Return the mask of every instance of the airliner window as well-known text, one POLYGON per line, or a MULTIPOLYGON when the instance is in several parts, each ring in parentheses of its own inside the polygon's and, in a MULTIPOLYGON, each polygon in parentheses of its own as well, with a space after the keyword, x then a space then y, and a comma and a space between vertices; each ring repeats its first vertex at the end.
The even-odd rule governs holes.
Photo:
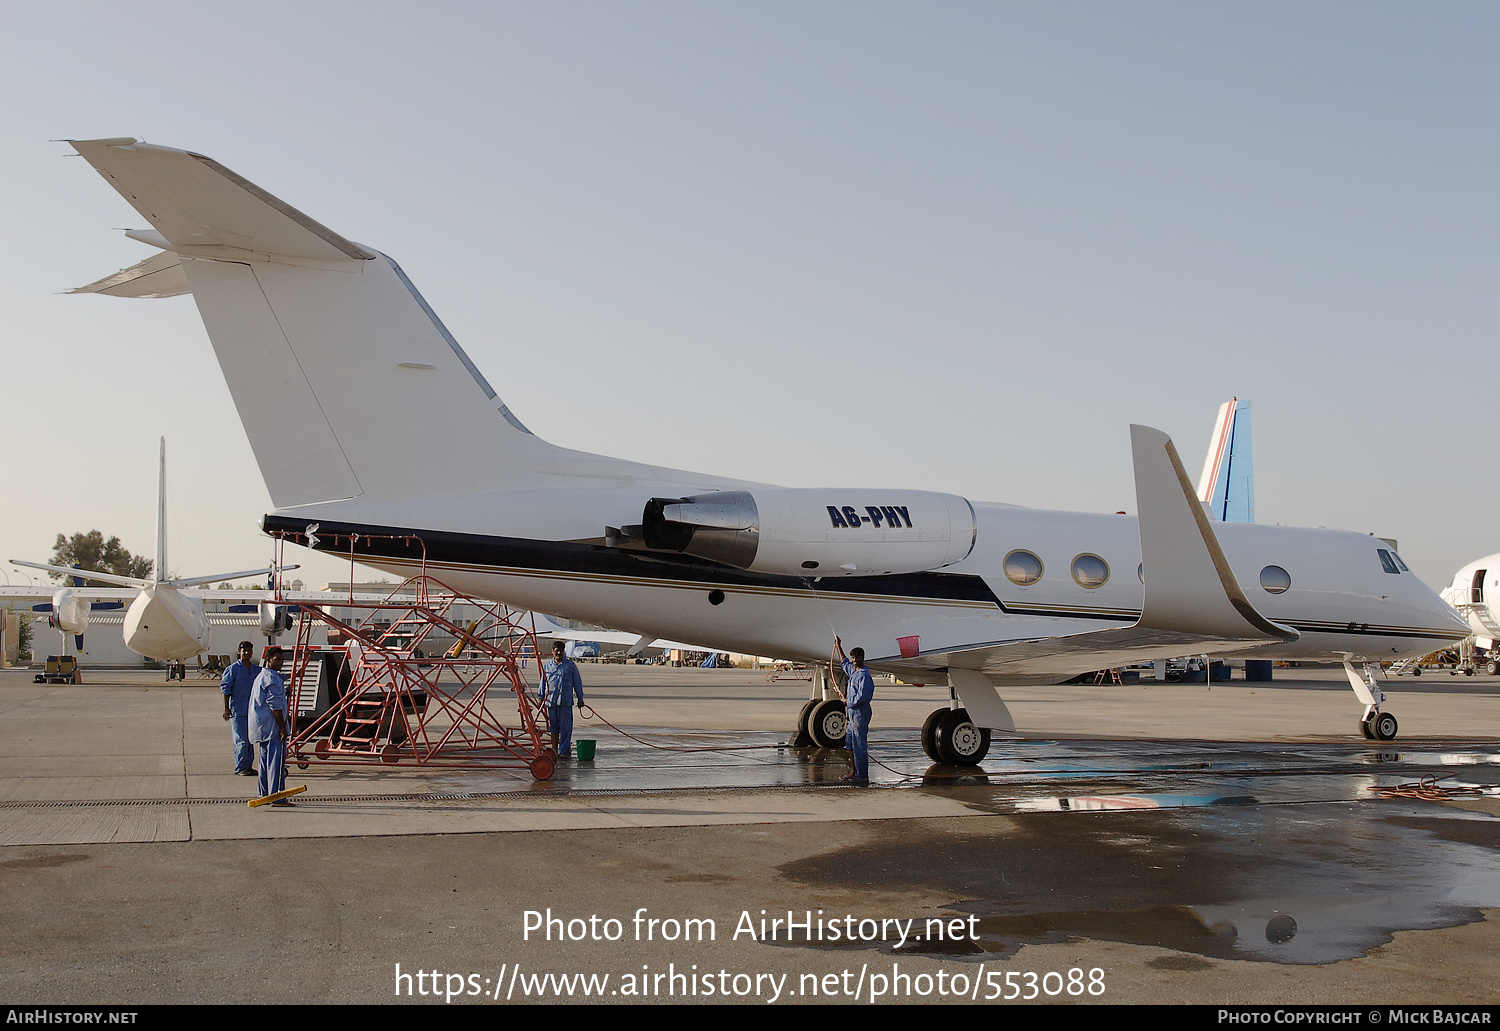
POLYGON ((1390 553, 1384 549, 1377 549, 1383 568, 1387 573, 1399 575, 1400 571, 1393 560, 1390 553))
POLYGON ((1097 555, 1081 554, 1074 559, 1072 565, 1072 576, 1080 586, 1091 589, 1099 588, 1109 579, 1109 568, 1106 562, 1097 555))
POLYGON ((1025 586, 1037 582, 1043 575, 1043 564, 1039 557, 1028 551, 1016 550, 1006 556, 1004 564, 1005 573, 1010 580, 1018 585, 1025 586))
POLYGON ((1281 567, 1274 565, 1269 565, 1261 571, 1260 578, 1261 587, 1269 593, 1279 594, 1288 590, 1291 585, 1291 578, 1287 571, 1281 567))
POLYGON ((1400 557, 1398 553, 1393 550, 1390 554, 1402 572, 1410 572, 1409 568, 1400 557))

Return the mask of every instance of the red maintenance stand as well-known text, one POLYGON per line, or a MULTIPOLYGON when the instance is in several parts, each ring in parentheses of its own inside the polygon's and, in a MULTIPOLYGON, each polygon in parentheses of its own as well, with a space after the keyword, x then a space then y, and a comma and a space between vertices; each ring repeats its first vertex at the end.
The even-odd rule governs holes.
POLYGON ((341 601, 335 605, 300 603, 302 612, 288 685, 289 706, 298 716, 288 747, 288 760, 303 768, 312 762, 348 765, 412 766, 480 770, 526 768, 537 781, 550 779, 557 757, 543 741, 548 731, 546 712, 522 676, 522 664, 537 657, 535 630, 503 605, 460 594, 425 574, 409 580, 379 601, 341 601), (328 628, 331 644, 325 648, 311 644, 312 629, 320 625, 328 628))

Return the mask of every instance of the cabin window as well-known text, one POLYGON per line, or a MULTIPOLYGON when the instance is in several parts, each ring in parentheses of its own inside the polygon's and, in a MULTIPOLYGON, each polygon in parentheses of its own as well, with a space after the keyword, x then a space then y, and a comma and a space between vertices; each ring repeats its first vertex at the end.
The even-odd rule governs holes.
POLYGON ((1281 594, 1291 587, 1291 579, 1289 574, 1284 568, 1274 565, 1268 565, 1261 571, 1260 582, 1263 589, 1272 594, 1281 594))
POLYGON ((1090 589, 1102 587, 1109 577, 1109 566, 1101 557, 1091 554, 1081 554, 1073 560, 1071 571, 1074 579, 1080 586, 1090 589))
POLYGON ((1027 550, 1015 550, 1005 557, 1004 568, 1007 577, 1015 584, 1025 586, 1037 582, 1043 576, 1044 566, 1039 557, 1027 550))
POLYGON ((1390 553, 1384 549, 1376 549, 1382 565, 1386 573, 1399 575, 1401 571, 1397 566, 1390 553))

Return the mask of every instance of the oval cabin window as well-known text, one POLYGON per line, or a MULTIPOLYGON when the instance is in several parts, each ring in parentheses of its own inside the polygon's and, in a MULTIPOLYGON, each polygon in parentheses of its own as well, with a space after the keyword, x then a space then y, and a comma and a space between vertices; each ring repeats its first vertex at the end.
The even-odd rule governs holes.
POLYGON ((1017 585, 1024 586, 1035 583, 1042 577, 1044 568, 1041 559, 1030 551, 1016 550, 1007 555, 1004 564, 1005 573, 1009 579, 1017 585))
POLYGON ((1072 565, 1072 575, 1075 581, 1084 588, 1095 589, 1102 586, 1109 579, 1109 567, 1101 557, 1091 554, 1081 554, 1074 559, 1072 565))
POLYGON ((1281 567, 1274 565, 1269 565, 1261 571, 1260 578, 1261 587, 1269 593, 1279 594, 1288 590, 1291 585, 1291 578, 1287 571, 1281 567))

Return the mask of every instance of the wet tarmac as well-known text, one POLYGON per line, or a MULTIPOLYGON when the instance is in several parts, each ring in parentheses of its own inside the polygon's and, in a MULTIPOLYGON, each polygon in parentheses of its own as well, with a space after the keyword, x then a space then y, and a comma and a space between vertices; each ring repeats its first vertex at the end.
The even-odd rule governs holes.
MULTIPOLYGON (((863 967, 906 971, 1103 970, 1110 1001, 1275 1002, 1490 1002, 1500 963, 1500 745, 1472 715, 1500 695, 1500 681, 1436 679, 1405 700, 1413 720, 1443 721, 1439 732, 1380 745, 1336 733, 1348 704, 1322 681, 1280 685, 1273 700, 1312 730, 1251 741, 1149 736, 1165 698, 1189 727, 1216 723, 1222 707, 1250 709, 1272 693, 1071 695, 1084 715, 1103 709, 1132 736, 1090 736, 1086 717, 1045 738, 998 739, 980 769, 933 767, 914 740, 933 693, 887 688, 868 789, 842 787, 844 752, 787 747, 779 724, 805 687, 668 676, 656 692, 620 674, 591 670, 596 703, 630 734, 583 728, 599 747, 594 762, 567 761, 548 783, 518 773, 317 766, 293 774, 310 788, 294 811, 246 810, 244 780, 224 774, 217 692, 128 680, 46 690, 0 675, 0 903, 7 915, 0 979, 23 1002, 390 1001, 394 963, 483 971, 501 964, 623 972, 698 965, 819 976, 863 967), (715 921, 717 943, 538 941, 520 933, 525 912, 628 918, 639 909, 715 921), (911 923, 909 934, 816 940, 729 935, 747 914, 911 923), (1446 790, 1436 798, 1383 797, 1426 777, 1446 790), (274 980, 270 997, 240 987, 245 970, 274 980)), ((1053 710, 1020 699, 1016 716, 1045 719, 1053 710)))

